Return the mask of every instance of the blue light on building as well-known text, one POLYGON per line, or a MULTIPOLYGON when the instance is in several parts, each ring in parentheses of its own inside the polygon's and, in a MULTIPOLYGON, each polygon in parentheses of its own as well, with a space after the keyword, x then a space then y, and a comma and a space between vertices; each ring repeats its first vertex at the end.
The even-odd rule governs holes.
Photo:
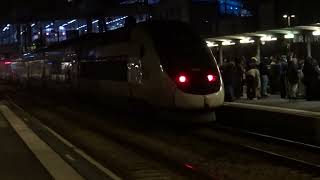
POLYGON ((246 9, 245 8, 242 0, 204 0, 192 0, 193 3, 210 4, 217 2, 218 4, 220 14, 225 15, 244 16, 242 17, 248 16, 252 16, 251 12, 246 9))
POLYGON ((245 16, 252 16, 252 14, 247 10, 244 7, 242 0, 218 0, 220 13, 223 14, 228 15, 245 16))
POLYGON ((150 5, 158 4, 160 1, 161 0, 146 0, 148 1, 142 0, 120 0, 120 2, 119 0, 120 4, 129 4, 142 3, 146 2, 150 5))

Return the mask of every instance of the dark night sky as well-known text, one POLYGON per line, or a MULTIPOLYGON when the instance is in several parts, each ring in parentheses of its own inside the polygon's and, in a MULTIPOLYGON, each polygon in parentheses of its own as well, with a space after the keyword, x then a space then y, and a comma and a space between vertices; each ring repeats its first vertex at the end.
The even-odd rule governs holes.
MULTIPOLYGON (((24 17, 27 22, 30 18, 41 15, 49 15, 54 16, 58 13, 59 14, 74 12, 80 14, 89 13, 85 12, 91 9, 93 13, 94 12, 102 12, 109 8, 116 6, 119 0, 73 0, 73 3, 68 3, 67 0, 2 0, 0 8, 0 21, 4 21, 6 18, 11 17, 10 21, 11 20, 17 17, 24 17)), ((320 5, 320 0, 256 0, 244 0, 245 4, 252 9, 258 7, 261 2, 271 1, 275 1, 276 6, 275 10, 278 16, 285 13, 296 14, 300 22, 314 22, 320 20, 320 13, 319 9, 320 5)))
POLYGON ((8 0, 2 0, 0 8, 0 22, 6 19, 9 17, 14 18, 19 17, 20 20, 22 16, 26 20, 36 16, 42 15, 46 16, 47 15, 53 14, 53 16, 58 13, 58 14, 69 13, 75 10, 77 14, 85 13, 85 11, 90 9, 94 9, 98 12, 99 11, 103 11, 103 8, 114 7, 117 5, 117 0, 73 0, 72 4, 65 0, 8 0))

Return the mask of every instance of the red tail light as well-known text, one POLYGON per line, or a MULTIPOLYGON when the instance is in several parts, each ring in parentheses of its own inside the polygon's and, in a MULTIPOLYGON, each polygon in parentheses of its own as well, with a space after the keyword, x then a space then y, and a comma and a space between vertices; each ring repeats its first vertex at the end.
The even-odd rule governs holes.
POLYGON ((182 84, 186 83, 187 81, 187 77, 185 75, 181 75, 178 77, 178 81, 182 84))
POLYGON ((217 81, 217 76, 210 74, 208 76, 207 74, 207 78, 209 82, 213 82, 217 81))

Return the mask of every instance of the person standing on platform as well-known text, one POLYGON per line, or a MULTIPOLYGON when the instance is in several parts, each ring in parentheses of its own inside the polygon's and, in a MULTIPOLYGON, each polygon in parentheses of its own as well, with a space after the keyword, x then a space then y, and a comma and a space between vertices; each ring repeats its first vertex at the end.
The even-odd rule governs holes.
POLYGON ((297 93, 299 98, 305 97, 305 88, 303 80, 304 78, 303 70, 304 64, 304 59, 300 59, 299 57, 298 64, 298 79, 299 77, 298 84, 298 93, 297 93))
POLYGON ((270 67, 270 84, 271 94, 275 94, 279 93, 280 89, 280 58, 271 56, 270 59, 271 62, 270 67))
POLYGON ((319 87, 320 75, 320 69, 318 64, 317 61, 310 57, 306 58, 303 69, 304 76, 304 80, 306 97, 307 100, 313 100, 320 96, 318 91, 319 87))
POLYGON ((221 69, 223 80, 225 88, 225 94, 226 92, 225 99, 227 101, 234 101, 235 99, 234 87, 236 67, 235 66, 235 62, 233 61, 227 60, 223 65, 221 69))
POLYGON ((298 64, 297 60, 293 55, 288 62, 287 78, 288 80, 288 90, 289 90, 288 94, 288 98, 291 99, 296 99, 297 95, 298 85, 299 80, 298 71, 298 64))
POLYGON ((253 99, 257 99, 261 97, 260 93, 261 85, 260 77, 260 73, 258 69, 258 61, 256 57, 252 57, 254 58, 251 58, 251 61, 248 65, 248 70, 246 74, 247 90, 247 95, 248 99, 252 100, 253 99))
POLYGON ((243 85, 245 69, 244 63, 240 58, 236 58, 235 61, 235 73, 234 86, 235 98, 238 99, 243 96, 243 85))
POLYGON ((259 66, 260 73, 261 77, 261 85, 262 93, 262 97, 268 97, 268 88, 269 80, 269 76, 270 72, 269 74, 268 63, 268 58, 264 58, 261 62, 259 66))
POLYGON ((280 60, 280 90, 281 98, 287 98, 288 93, 286 92, 288 91, 287 86, 288 88, 287 83, 287 71, 288 67, 287 60, 286 56, 282 56, 280 60))

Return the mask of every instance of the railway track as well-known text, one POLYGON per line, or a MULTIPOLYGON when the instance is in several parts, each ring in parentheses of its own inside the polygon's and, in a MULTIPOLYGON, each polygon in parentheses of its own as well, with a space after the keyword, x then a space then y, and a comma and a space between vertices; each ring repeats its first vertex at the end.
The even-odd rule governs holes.
POLYGON ((56 122, 54 123, 46 123, 46 125, 54 128, 59 133, 63 134, 69 140, 74 143, 79 147, 91 153, 91 156, 101 161, 111 162, 113 167, 108 167, 117 173, 124 179, 204 179, 214 179, 213 176, 202 170, 193 168, 192 163, 186 156, 179 156, 178 154, 183 153, 176 149, 171 148, 160 142, 148 139, 128 131, 114 127, 106 126, 106 124, 99 124, 93 123, 95 127, 88 124, 84 124, 80 121, 77 122, 81 126, 74 125, 75 121, 79 120, 79 116, 70 112, 61 112, 64 110, 50 111, 44 111, 41 113, 33 112, 36 118, 25 111, 10 100, 9 105, 24 119, 28 119, 28 122, 41 120, 43 122, 56 122), (90 142, 82 142, 82 139, 72 138, 73 134, 82 134, 79 138, 86 139, 95 142, 99 142, 98 149, 91 148, 98 145, 90 142), (60 121, 63 119, 69 119, 66 121, 60 121), (47 118, 45 116, 54 118, 45 119, 47 118), (85 126, 89 128, 86 129, 82 128, 85 126))
MULTIPOLYGON (((179 173, 183 179, 259 179, 267 173, 266 179, 284 179, 289 173, 292 179, 308 179, 311 177, 318 177, 319 168, 315 165, 319 156, 316 152, 307 150, 301 155, 301 151, 289 154, 286 154, 291 147, 287 144, 283 145, 279 149, 279 144, 270 147, 269 142, 260 138, 253 138, 253 133, 241 133, 231 129, 227 130, 226 127, 199 127, 186 129, 177 127, 179 132, 174 131, 177 129, 161 131, 154 133, 146 130, 147 126, 142 128, 124 127, 114 126, 107 123, 108 119, 116 118, 116 121, 123 121, 117 117, 106 117, 102 119, 97 118, 91 114, 68 107, 59 106, 50 108, 51 111, 40 114, 31 110, 39 119, 45 119, 48 113, 58 114, 68 122, 72 122, 88 128, 103 137, 110 138, 115 142, 138 154, 142 157, 158 162, 169 171, 179 173), (274 178, 274 172, 281 171, 282 174, 274 178), (306 155, 307 158, 297 158, 306 155), (249 173, 251 175, 246 174, 249 171, 257 171, 249 173), (301 178, 306 173, 307 178, 301 178), (241 157, 239 161, 234 159, 241 157), (256 170, 254 166, 259 166, 256 170)), ((168 177, 168 174, 158 174, 158 179, 161 176, 168 177)), ((53 123, 56 119, 44 120, 53 123)), ((148 167, 148 161, 143 163, 148 167)), ((119 155, 120 159, 126 155, 119 155)), ((78 141, 79 145, 84 142, 78 141)), ((304 147, 300 144, 301 149, 304 147)), ((145 175, 146 178, 151 176, 145 175)), ((63 127, 63 124, 58 125, 63 127)))
POLYGON ((294 168, 308 172, 312 173, 318 176, 320 175, 320 147, 295 141, 263 134, 219 125, 215 125, 209 129, 203 129, 194 133, 199 137, 208 141, 218 141, 225 144, 229 144, 235 147, 241 148, 245 151, 250 151, 272 159, 278 163, 282 163, 294 168))

